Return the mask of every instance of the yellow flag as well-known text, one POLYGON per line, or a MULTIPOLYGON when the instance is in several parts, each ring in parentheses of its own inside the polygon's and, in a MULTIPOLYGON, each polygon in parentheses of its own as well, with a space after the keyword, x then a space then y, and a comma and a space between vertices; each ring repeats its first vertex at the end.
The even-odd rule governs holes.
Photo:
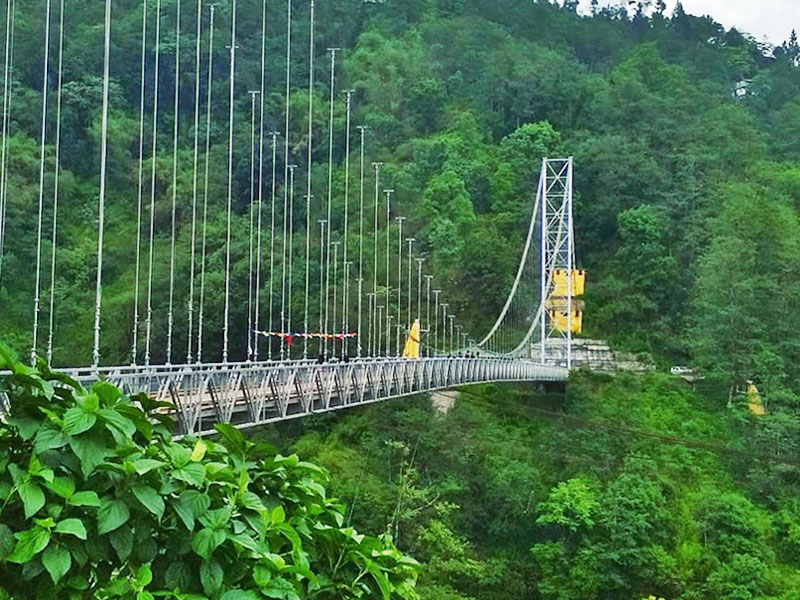
POLYGON ((420 324, 419 320, 415 320, 412 326, 404 348, 403 355, 404 358, 416 359, 420 359, 420 324))

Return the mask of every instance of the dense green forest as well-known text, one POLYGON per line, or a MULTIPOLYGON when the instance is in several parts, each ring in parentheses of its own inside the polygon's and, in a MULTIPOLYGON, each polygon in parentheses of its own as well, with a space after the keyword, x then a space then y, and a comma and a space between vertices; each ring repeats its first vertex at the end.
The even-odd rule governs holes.
MULTIPOLYGON (((349 504, 349 518, 366 532, 391 528, 398 546, 423 562, 419 591, 425 600, 493 599, 708 598, 797 600, 800 587, 800 404, 800 101, 800 46, 795 36, 774 48, 704 17, 664 13, 662 3, 645 1, 578 13, 578 2, 449 0, 321 1, 317 7, 312 223, 322 216, 328 176, 329 47, 343 48, 337 72, 337 90, 355 89, 353 123, 367 125, 366 162, 385 162, 381 181, 396 190, 394 203, 448 299, 473 333, 485 331, 507 296, 522 245, 542 156, 575 156, 577 253, 588 274, 585 333, 650 357, 660 365, 686 361, 707 377, 695 392, 660 375, 606 379, 577 374, 563 399, 494 387, 464 394, 449 415, 433 417, 428 400, 415 400, 263 434, 330 469, 333 491, 349 504), (769 413, 756 420, 734 400, 747 379, 758 383, 769 413)), ((65 22, 60 234, 57 251, 56 365, 88 363, 92 334, 102 58, 102 3, 71 0, 65 22)), ((141 1, 119 0, 114 9, 103 335, 103 362, 123 364, 130 360, 138 177, 141 1)), ((0 335, 23 354, 30 345, 38 190, 44 0, 17 9, 9 152, 8 228, 0 281, 0 335)), ((250 174, 250 98, 246 92, 260 86, 261 1, 239 0, 235 120, 233 329, 246 331, 250 174)), ((206 352, 216 358, 221 348, 224 267, 230 0, 217 2, 210 158, 206 352)), ((154 310, 156 361, 162 360, 168 289, 172 156, 175 0, 162 0, 161 94, 158 133, 154 310)), ((178 166, 178 290, 182 316, 188 295, 194 103, 194 2, 184 0, 178 166)), ((295 3, 289 148, 305 184, 307 137, 308 2, 295 3)), ((266 131, 283 130, 286 4, 268 4, 266 131)), ((334 215, 342 215, 345 181, 345 106, 336 96, 334 215)), ((304 252, 304 209, 296 212, 295 252, 304 252)), ((151 144, 153 97, 145 98, 145 148, 151 144)), ((319 264, 312 264, 312 319, 316 318, 319 264)), ((48 143, 46 187, 53 187, 54 145, 48 143)), ((176 319, 176 347, 186 347, 184 316, 176 319)), ((283 164, 279 153, 276 193, 282 198, 283 164)), ((351 169, 350 193, 359 186, 358 168, 351 169)), ((152 90, 152 38, 147 81, 152 90)), ((155 1, 149 1, 151 39, 155 1)), ((44 221, 51 221, 48 190, 44 221)))
POLYGON ((423 563, 419 584, 420 597, 426 600, 504 600, 509 598, 547 600, 641 599, 652 596, 675 600, 727 599, 732 600, 797 599, 800 588, 800 501, 797 420, 778 414, 756 424, 743 410, 733 412, 666 375, 604 377, 582 373, 572 377, 567 395, 503 386, 476 387, 462 391, 452 411, 438 416, 427 398, 379 406, 341 418, 321 417, 262 433, 265 438, 329 469, 332 492, 348 504, 348 518, 360 530, 377 531, 388 528, 398 545, 423 563))

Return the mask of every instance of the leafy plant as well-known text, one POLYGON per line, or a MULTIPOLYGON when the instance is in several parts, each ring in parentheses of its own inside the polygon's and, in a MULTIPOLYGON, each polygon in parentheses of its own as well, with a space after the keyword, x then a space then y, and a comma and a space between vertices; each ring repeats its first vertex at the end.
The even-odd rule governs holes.
POLYGON ((344 508, 326 495, 324 471, 294 456, 280 456, 270 445, 250 443, 230 425, 219 425, 219 441, 186 438, 174 441, 171 421, 163 412, 167 406, 144 395, 129 398, 108 382, 100 382, 87 391, 69 378, 49 370, 43 363, 34 369, 17 362, 9 351, 0 346, 0 396, 6 395, 11 409, 0 426, 0 598, 80 598, 149 600, 155 597, 222 600, 318 598, 322 599, 373 598, 414 600, 418 563, 398 552, 390 536, 367 537, 344 525, 344 508))

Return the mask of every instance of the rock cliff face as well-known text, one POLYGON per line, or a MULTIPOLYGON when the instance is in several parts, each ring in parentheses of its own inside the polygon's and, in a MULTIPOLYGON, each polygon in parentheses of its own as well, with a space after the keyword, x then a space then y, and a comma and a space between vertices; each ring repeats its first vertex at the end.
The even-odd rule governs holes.
MULTIPOLYGON (((649 372, 655 370, 654 365, 649 362, 647 358, 632 354, 613 351, 606 342, 600 340, 572 339, 572 368, 586 367, 594 371, 605 372, 623 371, 638 372, 649 372)), ((567 340, 548 340, 545 352, 547 364, 566 367, 567 361, 567 340)), ((538 344, 531 348, 531 356, 535 361, 540 359, 540 348, 538 344)))

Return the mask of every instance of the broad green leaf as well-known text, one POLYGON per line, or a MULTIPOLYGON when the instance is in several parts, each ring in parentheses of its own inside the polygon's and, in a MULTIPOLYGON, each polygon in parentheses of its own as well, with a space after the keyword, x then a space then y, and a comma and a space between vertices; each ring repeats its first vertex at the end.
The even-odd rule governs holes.
POLYGON ((261 499, 255 493, 248 491, 239 494, 240 502, 241 506, 253 510, 258 511, 265 510, 265 507, 261 499))
POLYGON ((292 584, 284 579, 280 578, 276 578, 270 582, 269 586, 261 589, 261 594, 269 598, 278 599, 284 599, 297 598, 296 590, 292 584))
POLYGON ((193 535, 191 543, 192 549, 203 559, 208 560, 213 551, 225 541, 225 532, 220 530, 216 530, 208 528, 204 528, 193 535))
POLYGON ((40 454, 48 450, 64 447, 68 442, 66 435, 60 430, 51 425, 42 428, 38 431, 34 443, 34 453, 40 454))
POLYGON ((193 583, 192 573, 187 566, 181 559, 171 561, 164 574, 164 581, 167 587, 171 589, 188 589, 193 583))
POLYGON ((390 600, 391 592, 392 587, 388 579, 376 563, 370 560, 366 560, 367 569, 372 576, 379 588, 380 589, 383 600, 390 600))
POLYGON ((272 553, 268 553, 261 557, 271 563, 276 571, 280 571, 284 569, 286 565, 286 563, 282 556, 272 553))
POLYGON ((278 525, 285 522, 286 518, 285 512, 282 506, 280 505, 274 507, 271 514, 272 525, 278 525))
POLYGON ((71 589, 75 590, 84 591, 88 589, 90 584, 86 577, 80 576, 74 576, 67 580, 66 585, 71 589))
POLYGON ((200 462, 204 457, 208 447, 206 443, 202 440, 198 440, 195 445, 191 454, 190 459, 193 462, 200 462))
POLYGON ((95 393, 91 393, 86 395, 77 397, 77 401, 82 410, 88 413, 96 413, 99 408, 99 404, 100 404, 98 395, 95 393))
POLYGON ((0 501, 4 501, 12 494, 13 488, 12 484, 10 482, 0 479, 0 501))
POLYGON ((110 450, 106 445, 102 437, 92 432, 85 435, 71 438, 69 443, 71 448, 81 461, 81 470, 85 478, 88 477, 105 458, 111 454, 110 450))
POLYGON ((131 591, 131 582, 127 579, 116 579, 109 584, 106 588, 105 591, 110 594, 114 597, 123 597, 131 591))
POLYGON ((195 519, 205 513, 208 509, 210 505, 210 499, 207 495, 195 490, 187 490, 180 494, 179 498, 172 504, 175 510, 189 531, 194 530, 195 519))
POLYGON ((45 486, 62 498, 68 499, 73 495, 75 488, 75 484, 73 478, 63 477, 55 477, 52 482, 49 483, 45 486))
POLYGON ((259 549, 259 543, 254 539, 250 536, 244 533, 239 533, 241 534, 230 535, 228 539, 243 547, 256 553, 259 549))
POLYGON ((95 491, 82 491, 74 494, 68 499, 67 504, 74 506, 99 507, 100 503, 99 497, 97 495, 95 491))
POLYGON ((12 532, 6 525, 0 523, 0 562, 2 562, 12 551, 14 544, 14 540, 12 532))
POLYGON ((7 557, 7 561, 20 564, 27 563, 34 556, 46 548, 51 538, 51 534, 49 530, 35 526, 34 528, 15 534, 17 541, 12 553, 7 557))
POLYGON ((109 535, 109 540, 117 555, 122 562, 128 559, 133 550, 133 533, 130 527, 119 527, 109 535))
POLYGON ((54 474, 53 470, 44 466, 36 456, 31 458, 28 470, 31 477, 36 477, 41 479, 50 484, 54 478, 54 474))
POLYGON ((216 424, 215 428, 222 438, 222 444, 233 454, 237 456, 244 457, 245 453, 246 443, 243 434, 230 424, 216 424))
POLYGON ((97 514, 98 524, 98 534, 101 535, 113 531, 128 521, 130 515, 128 507, 123 501, 106 497, 101 500, 101 504, 97 514))
POLYGON ((18 417, 8 418, 9 424, 18 429, 20 436, 24 441, 28 441, 30 439, 38 432, 41 425, 40 420, 18 417))
POLYGON ((230 520, 232 513, 232 506, 222 508, 213 510, 209 510, 200 516, 200 520, 204 526, 216 529, 220 529, 226 526, 230 520))
POLYGON ((280 464, 285 465, 292 468, 297 467, 300 461, 298 456, 293 454, 289 456, 284 456, 278 455, 274 460, 275 464, 280 464))
POLYGON ((136 576, 136 580, 139 586, 143 587, 147 587, 151 583, 153 579, 152 571, 149 565, 141 565, 137 571, 136 576))
POLYGON ((156 490, 148 486, 142 485, 133 486, 131 490, 134 495, 145 508, 158 517, 159 521, 162 519, 165 508, 165 504, 163 500, 156 490))
POLYGON ((72 562, 71 556, 68 550, 60 545, 52 544, 47 547, 42 556, 42 563, 50 575, 54 584, 57 584, 70 569, 72 562))
POLYGON ((138 475, 143 475, 151 471, 151 470, 163 467, 168 464, 160 460, 146 459, 139 459, 134 461, 133 460, 133 465, 138 475))
POLYGON ((215 561, 205 561, 201 564, 200 571, 200 578, 203 589, 207 596, 213 597, 218 593, 222 585, 224 575, 222 567, 215 561))
POLYGON ((178 469, 182 468, 191 462, 191 451, 183 445, 170 445, 165 448, 165 451, 168 455, 173 466, 178 469))
POLYGON ((184 467, 173 471, 172 476, 177 479, 197 487, 201 487, 205 479, 205 470, 202 464, 196 463, 189 463, 184 467))
POLYGON ((302 543, 298 532, 293 527, 285 523, 283 523, 275 526, 275 529, 288 539, 292 545, 294 551, 302 551, 302 543))
POLYGON ((256 564, 253 570, 253 580, 257 586, 262 588, 267 586, 272 578, 272 572, 267 566, 260 564, 256 564))
POLYGON ((144 590, 137 592, 136 599, 137 600, 154 600, 154 598, 153 594, 148 591, 144 590))
POLYGON ((152 441, 153 430, 153 426, 144 413, 137 408, 129 405, 122 404, 115 407, 120 413, 128 418, 133 422, 137 429, 148 441, 152 441))
POLYGON ((78 407, 68 409, 65 415, 63 429, 64 434, 72 436, 76 436, 91 429, 96 422, 97 418, 95 414, 86 412, 78 407))
POLYGON ((312 463, 301 461, 297 463, 297 468, 313 472, 320 475, 324 475, 325 473, 324 469, 312 463))
POLYGON ((136 432, 136 426, 128 418, 121 415, 118 411, 111 409, 103 408, 98 411, 98 417, 110 428, 114 428, 130 438, 132 438, 136 432))
POLYGON ((30 518, 40 510, 45 505, 45 497, 43 492, 36 482, 28 481, 21 484, 18 488, 18 493, 23 502, 25 518, 30 518))
POLYGON ((92 387, 92 392, 98 396, 106 405, 112 404, 120 398, 121 394, 119 389, 112 384, 106 381, 101 381, 96 383, 92 387))
POLYGON ((84 524, 80 519, 74 518, 69 518, 61 521, 54 527, 54 532, 62 534, 67 534, 72 535, 82 540, 87 540, 87 533, 84 524))

